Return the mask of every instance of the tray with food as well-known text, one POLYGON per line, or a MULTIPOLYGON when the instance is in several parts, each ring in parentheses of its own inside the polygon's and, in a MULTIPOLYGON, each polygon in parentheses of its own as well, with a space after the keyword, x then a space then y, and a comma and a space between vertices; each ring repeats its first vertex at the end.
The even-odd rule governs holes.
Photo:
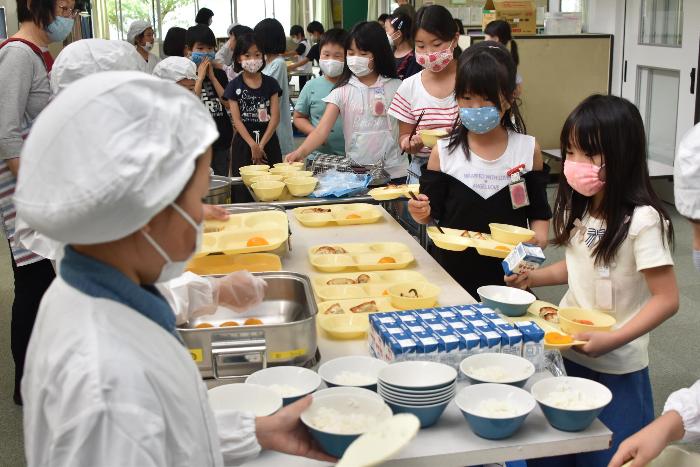
POLYGON ((399 185, 390 184, 386 186, 372 189, 368 192, 369 196, 378 201, 387 201, 402 198, 409 198, 409 192, 413 192, 415 194, 419 194, 419 184, 399 185))
POLYGON ((374 271, 403 269, 413 262, 414 257, 407 246, 401 243, 393 242, 379 242, 377 243, 358 243, 318 245, 309 249, 309 258, 312 265, 317 269, 323 272, 338 272, 350 269, 356 269, 360 271, 374 271))
POLYGON ((474 247, 480 255, 505 259, 517 244, 531 240, 536 235, 534 231, 517 226, 494 223, 489 224, 490 234, 465 230, 446 228, 442 227, 443 234, 434 226, 428 228, 427 233, 438 248, 453 251, 463 251, 467 248, 474 247))
POLYGON ((199 257, 215 253, 233 254, 250 253, 255 253, 275 250, 281 246, 289 239, 289 229, 287 215, 284 211, 271 210, 237 214, 232 214, 227 221, 205 221, 202 245, 194 257, 199 257))
POLYGON ((344 314, 349 315, 358 314, 362 314, 366 315, 372 313, 380 312, 397 311, 396 307, 392 306, 390 299, 386 297, 378 297, 376 298, 355 299, 335 300, 327 301, 318 303, 318 313, 319 319, 328 315, 340 315, 344 314))
POLYGON ((312 207, 301 207, 293 210, 295 216, 300 223, 308 227, 318 227, 330 225, 337 225, 341 226, 367 224, 374 223, 382 218, 382 213, 377 207, 366 203, 353 203, 349 204, 335 204, 312 207))
POLYGON ((274 254, 268 253, 251 253, 238 255, 216 254, 202 256, 192 259, 188 265, 187 270, 200 275, 206 275, 229 274, 236 271, 245 270, 252 272, 281 271, 282 267, 280 257, 274 254))
POLYGON ((390 296, 390 288, 397 285, 405 283, 413 283, 420 284, 428 282, 421 274, 413 271, 385 271, 387 272, 369 273, 362 273, 357 275, 357 277, 346 277, 350 274, 341 275, 328 279, 319 279, 318 277, 312 280, 314 291, 317 297, 322 301, 344 299, 354 299, 374 297, 385 297, 390 296), (355 283, 348 282, 353 280, 355 283))

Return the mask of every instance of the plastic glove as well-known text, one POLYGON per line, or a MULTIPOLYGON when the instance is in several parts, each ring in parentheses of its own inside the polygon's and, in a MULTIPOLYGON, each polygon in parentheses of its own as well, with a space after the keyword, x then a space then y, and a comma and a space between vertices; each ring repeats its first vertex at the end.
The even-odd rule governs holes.
POLYGON ((176 322, 178 325, 183 324, 199 316, 214 313, 217 308, 215 300, 214 286, 211 280, 189 272, 187 272, 179 277, 165 283, 158 284, 157 288, 172 308, 176 316, 176 322))
POLYGON ((251 274, 247 271, 237 271, 224 277, 211 279, 213 286, 214 303, 231 309, 240 313, 244 312, 258 305, 263 301, 267 284, 264 280, 251 274))

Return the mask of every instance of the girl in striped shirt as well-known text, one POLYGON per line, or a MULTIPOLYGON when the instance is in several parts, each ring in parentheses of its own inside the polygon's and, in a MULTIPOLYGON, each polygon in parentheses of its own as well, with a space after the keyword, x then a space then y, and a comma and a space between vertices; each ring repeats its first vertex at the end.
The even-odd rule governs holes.
POLYGON ((447 9, 439 4, 420 8, 417 14, 414 39, 417 62, 423 66, 424 70, 404 80, 391 103, 389 114, 399 120, 399 142, 402 150, 413 155, 409 172, 408 183, 417 183, 423 167, 427 163, 431 148, 424 146, 419 130, 444 128, 448 133, 453 127, 458 115, 458 108, 454 94, 457 65, 455 58, 460 52, 457 43, 459 35, 455 22, 447 9), (410 136, 415 130, 415 136, 410 136), (422 118, 417 122, 422 113, 422 118))

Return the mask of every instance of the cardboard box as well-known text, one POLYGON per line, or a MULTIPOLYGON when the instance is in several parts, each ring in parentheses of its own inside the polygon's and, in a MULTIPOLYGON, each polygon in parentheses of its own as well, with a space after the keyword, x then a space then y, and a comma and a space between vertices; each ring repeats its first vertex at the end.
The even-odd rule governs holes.
POLYGON ((504 20, 510 24, 513 35, 536 34, 536 7, 534 1, 530 0, 487 0, 484 7, 482 23, 482 29, 485 29, 488 23, 495 20, 504 20))

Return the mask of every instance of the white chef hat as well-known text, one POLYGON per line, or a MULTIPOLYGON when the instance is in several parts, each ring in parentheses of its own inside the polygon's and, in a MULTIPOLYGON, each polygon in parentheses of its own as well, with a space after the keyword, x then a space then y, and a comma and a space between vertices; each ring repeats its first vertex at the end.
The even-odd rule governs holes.
POLYGON ((172 56, 166 58, 158 63, 153 70, 153 75, 163 79, 175 82, 185 79, 197 80, 197 69, 195 64, 191 59, 177 56, 172 56))
POLYGON ((53 65, 50 77, 51 93, 56 94, 72 83, 85 76, 104 71, 141 71, 143 59, 133 46, 122 41, 98 39, 84 39, 71 43, 60 52, 53 65))
POLYGON ((136 20, 131 23, 127 35, 127 41, 132 44, 135 44, 136 37, 144 32, 149 28, 153 28, 152 24, 148 21, 142 20, 136 20))
POLYGON ((140 72, 102 72, 83 78, 57 95, 36 120, 21 152, 22 168, 19 175, 15 195, 15 203, 18 214, 31 228, 48 237, 67 244, 98 244, 123 238, 139 230, 179 196, 194 173, 196 160, 218 137, 217 128, 209 113, 197 97, 182 87, 140 72))

